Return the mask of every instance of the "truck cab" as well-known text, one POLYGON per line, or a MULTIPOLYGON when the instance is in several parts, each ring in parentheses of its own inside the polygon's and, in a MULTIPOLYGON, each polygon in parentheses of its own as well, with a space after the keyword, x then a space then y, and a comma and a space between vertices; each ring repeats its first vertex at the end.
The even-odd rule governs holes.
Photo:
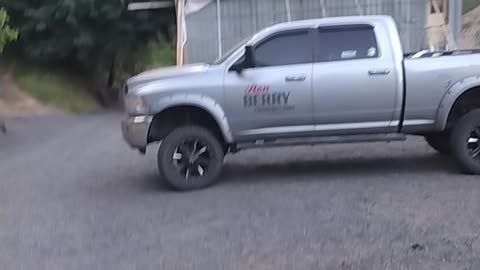
POLYGON ((403 87, 402 50, 395 25, 392 20, 382 17, 354 17, 333 19, 326 21, 316 20, 282 24, 259 33, 246 45, 250 47, 248 58, 254 58, 254 65, 242 63, 245 58, 245 50, 241 50, 223 64, 225 73, 224 84, 226 112, 232 125, 233 136, 240 140, 247 140, 251 137, 267 137, 315 135, 371 133, 383 132, 388 133, 397 131, 401 112, 403 87))

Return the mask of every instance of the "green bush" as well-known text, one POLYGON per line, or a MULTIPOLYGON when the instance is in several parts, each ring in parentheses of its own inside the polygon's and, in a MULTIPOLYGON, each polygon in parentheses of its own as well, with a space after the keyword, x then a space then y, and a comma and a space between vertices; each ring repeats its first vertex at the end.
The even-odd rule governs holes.
POLYGON ((147 44, 145 52, 140 59, 142 68, 147 69, 169 66, 175 65, 176 61, 176 55, 174 46, 168 42, 163 39, 153 40, 147 44))

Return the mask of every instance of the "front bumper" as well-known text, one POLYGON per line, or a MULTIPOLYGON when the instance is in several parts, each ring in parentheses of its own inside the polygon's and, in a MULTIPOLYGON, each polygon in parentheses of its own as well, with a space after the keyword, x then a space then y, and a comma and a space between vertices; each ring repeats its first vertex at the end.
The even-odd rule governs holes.
POLYGON ((121 125, 122 133, 125 140, 132 148, 138 149, 142 152, 145 152, 148 142, 148 135, 149 131, 153 118, 152 116, 128 116, 122 120, 121 125))

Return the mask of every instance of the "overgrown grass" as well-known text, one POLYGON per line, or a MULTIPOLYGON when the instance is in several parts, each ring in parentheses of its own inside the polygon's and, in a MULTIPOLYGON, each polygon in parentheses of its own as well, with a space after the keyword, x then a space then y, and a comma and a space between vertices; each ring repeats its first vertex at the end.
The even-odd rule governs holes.
POLYGON ((27 92, 44 104, 64 110, 68 112, 78 113, 91 112, 97 110, 99 106, 95 99, 88 93, 85 83, 81 80, 58 70, 52 70, 17 64, 13 64, 13 77, 21 89, 27 92))

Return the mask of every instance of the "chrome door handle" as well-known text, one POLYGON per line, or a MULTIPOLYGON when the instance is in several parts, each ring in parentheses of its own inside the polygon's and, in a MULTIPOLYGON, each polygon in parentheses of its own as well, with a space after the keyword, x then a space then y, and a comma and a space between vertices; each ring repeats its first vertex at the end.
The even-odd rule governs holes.
POLYGON ((375 75, 388 75, 390 72, 390 70, 386 69, 381 69, 377 70, 370 70, 369 69, 368 74, 372 76, 375 75))
POLYGON ((285 77, 285 81, 288 82, 299 82, 304 81, 306 80, 306 76, 300 75, 296 76, 289 76, 285 77))

